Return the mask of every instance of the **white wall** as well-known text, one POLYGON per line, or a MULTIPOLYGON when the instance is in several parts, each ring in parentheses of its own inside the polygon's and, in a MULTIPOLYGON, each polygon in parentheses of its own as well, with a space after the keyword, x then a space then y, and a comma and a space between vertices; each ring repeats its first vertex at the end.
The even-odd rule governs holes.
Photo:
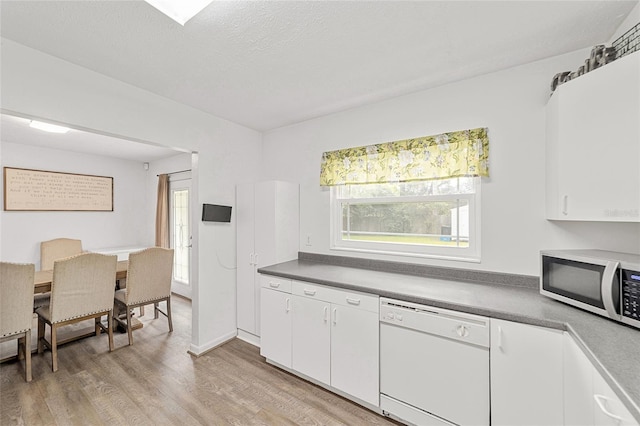
POLYGON ((101 156, 97 156, 20 144, 2 142, 1 166, 24 168, 114 177, 114 212, 42 212, 2 211, 2 237, 0 242, 3 261, 35 263, 38 269, 40 258, 39 245, 41 241, 62 237, 74 238, 82 240, 83 248, 88 250, 116 246, 133 246, 145 244, 145 228, 150 226, 144 213, 144 205, 146 181, 142 163, 101 156))
POLYGON ((606 44, 609 45, 616 40, 625 33, 640 22, 640 1, 629 14, 622 23, 619 27, 614 34, 606 44))
POLYGON ((379 255, 365 255, 371 258, 531 275, 539 275, 539 249, 598 247, 596 248, 640 252, 640 224, 563 223, 546 221, 544 217, 545 187, 544 173, 545 117, 544 108, 550 94, 549 85, 554 74, 562 70, 575 68, 588 56, 590 49, 494 73, 327 116, 266 133, 263 140, 264 178, 297 181, 301 183, 300 247, 302 251, 362 257, 362 254, 331 251, 329 245, 329 191, 318 186, 321 152, 484 126, 489 128, 491 177, 482 181, 481 264, 473 263, 379 255), (311 246, 306 245, 307 237, 311 238, 311 246))
MULTIPOLYGON (((29 116, 138 140, 154 142, 165 146, 182 148, 200 153, 192 180, 195 201, 215 199, 234 205, 235 181, 252 180, 260 164, 261 133, 205 113, 21 45, 2 38, 1 85, 1 103, 3 110, 29 116)), ((205 226, 199 221, 194 236, 194 264, 195 272, 193 304, 192 352, 200 353, 236 334, 235 291, 235 272, 209 260, 217 252, 235 259, 235 225, 221 229, 205 226)), ((4 240, 4 220, 1 224, 4 240)))

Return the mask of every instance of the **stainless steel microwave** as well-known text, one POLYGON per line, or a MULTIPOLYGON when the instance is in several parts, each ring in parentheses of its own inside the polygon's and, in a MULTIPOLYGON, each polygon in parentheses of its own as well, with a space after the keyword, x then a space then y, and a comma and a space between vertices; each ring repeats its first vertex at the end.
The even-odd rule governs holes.
POLYGON ((640 328, 640 255, 597 250, 549 250, 541 252, 540 293, 546 296, 629 325, 640 328))

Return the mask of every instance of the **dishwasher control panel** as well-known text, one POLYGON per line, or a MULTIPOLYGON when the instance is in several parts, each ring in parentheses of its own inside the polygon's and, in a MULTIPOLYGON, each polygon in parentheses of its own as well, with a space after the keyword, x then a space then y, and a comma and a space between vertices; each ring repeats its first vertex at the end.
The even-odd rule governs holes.
POLYGON ((386 298, 380 298, 380 322, 411 329, 418 331, 488 348, 490 344, 490 319, 485 317, 418 304, 386 298))

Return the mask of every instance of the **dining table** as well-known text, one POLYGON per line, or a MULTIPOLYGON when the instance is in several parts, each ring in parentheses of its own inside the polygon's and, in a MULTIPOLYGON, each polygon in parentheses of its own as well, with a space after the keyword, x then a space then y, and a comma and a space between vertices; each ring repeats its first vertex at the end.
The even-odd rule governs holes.
MULTIPOLYGON (((34 281, 34 293, 45 293, 51 291, 51 286, 53 278, 53 270, 41 270, 35 272, 34 281)), ((116 276, 116 281, 118 281, 126 278, 127 274, 128 264, 128 260, 117 261, 116 276)))

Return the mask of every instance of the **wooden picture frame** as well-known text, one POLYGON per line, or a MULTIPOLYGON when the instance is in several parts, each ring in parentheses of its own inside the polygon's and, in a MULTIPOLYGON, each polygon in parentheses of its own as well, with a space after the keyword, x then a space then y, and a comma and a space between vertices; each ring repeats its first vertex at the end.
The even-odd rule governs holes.
POLYGON ((69 173, 8 167, 4 167, 4 211, 113 211, 113 177, 69 173))

